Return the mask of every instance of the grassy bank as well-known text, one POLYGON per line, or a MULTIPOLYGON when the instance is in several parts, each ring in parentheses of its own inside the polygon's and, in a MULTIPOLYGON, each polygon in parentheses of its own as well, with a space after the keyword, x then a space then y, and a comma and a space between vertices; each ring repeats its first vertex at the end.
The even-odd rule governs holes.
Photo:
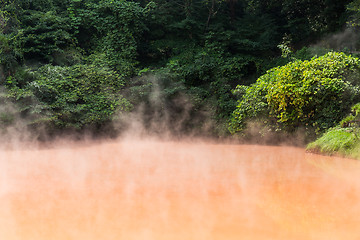
POLYGON ((329 155, 336 155, 358 159, 360 159, 360 130, 356 127, 352 127, 344 128, 340 127, 336 127, 330 129, 322 136, 312 143, 308 144, 307 149, 308 151, 313 152, 329 155))
POLYGON ((331 155, 338 155, 351 158, 360 159, 360 103, 356 103, 351 109, 351 113, 340 122, 338 126, 328 129, 322 136, 312 143, 308 144, 307 149, 308 151, 331 155))

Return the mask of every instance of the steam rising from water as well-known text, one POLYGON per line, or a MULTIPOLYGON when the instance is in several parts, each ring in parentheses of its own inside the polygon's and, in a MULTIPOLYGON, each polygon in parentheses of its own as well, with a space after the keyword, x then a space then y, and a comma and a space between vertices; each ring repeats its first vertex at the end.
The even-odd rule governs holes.
POLYGON ((109 142, 80 144, 57 144, 50 148, 0 151, 0 238, 7 240, 25 240, 132 239, 158 240, 163 239, 298 239, 359 239, 360 207, 360 165, 357 161, 306 154, 302 149, 286 147, 271 147, 244 145, 233 145, 198 142, 165 142, 153 140, 121 140, 109 142))

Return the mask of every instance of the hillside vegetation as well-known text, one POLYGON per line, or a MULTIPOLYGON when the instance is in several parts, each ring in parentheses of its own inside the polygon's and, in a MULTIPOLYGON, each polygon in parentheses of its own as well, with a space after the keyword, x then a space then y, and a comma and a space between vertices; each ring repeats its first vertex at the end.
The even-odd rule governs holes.
POLYGON ((94 136, 117 136, 132 126, 141 131, 159 134, 165 131, 175 136, 196 135, 211 137, 247 137, 250 132, 260 139, 273 134, 287 136, 302 132, 305 136, 305 142, 309 142, 338 124, 351 111, 351 107, 359 101, 359 61, 356 57, 358 51, 359 1, 289 0, 280 1, 244 0, 187 0, 183 1, 149 0, 2 0, 0 4, 0 123, 1 135, 7 135, 14 131, 30 131, 33 137, 56 136, 63 133, 74 132, 79 134, 90 133, 94 136))

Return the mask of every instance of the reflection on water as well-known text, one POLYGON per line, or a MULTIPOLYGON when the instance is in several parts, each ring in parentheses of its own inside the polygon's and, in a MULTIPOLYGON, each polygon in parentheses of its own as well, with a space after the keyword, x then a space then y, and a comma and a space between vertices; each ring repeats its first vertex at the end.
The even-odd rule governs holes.
POLYGON ((303 149, 284 147, 276 147, 145 141, 124 141, 92 145, 66 146, 37 150, 10 151, 0 150, 0 240, 85 240, 136 239, 154 240, 169 239, 173 240, 281 239, 360 239, 360 163, 353 160, 326 157, 305 153, 303 149))

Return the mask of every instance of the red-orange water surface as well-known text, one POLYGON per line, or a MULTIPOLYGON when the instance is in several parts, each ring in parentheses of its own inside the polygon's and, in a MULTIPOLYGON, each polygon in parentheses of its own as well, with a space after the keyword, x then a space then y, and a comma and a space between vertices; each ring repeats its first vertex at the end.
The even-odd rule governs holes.
POLYGON ((185 142, 137 141, 133 140, 103 143, 53 147, 48 149, 0 150, 0 240, 7 240, 143 240, 186 240, 293 239, 360 239, 360 163, 354 160, 327 157, 305 153, 303 149, 287 147, 274 147, 185 142))

